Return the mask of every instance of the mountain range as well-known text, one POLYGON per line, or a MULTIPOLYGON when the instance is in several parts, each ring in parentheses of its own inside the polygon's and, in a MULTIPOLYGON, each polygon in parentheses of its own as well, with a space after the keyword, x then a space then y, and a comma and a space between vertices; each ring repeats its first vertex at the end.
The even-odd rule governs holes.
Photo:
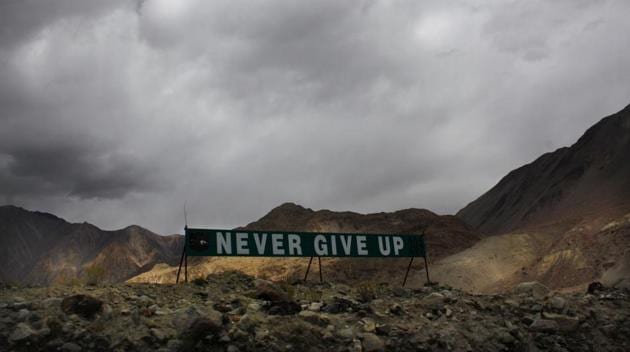
MULTIPOLYGON (((601 280, 611 285, 630 284, 630 124, 630 105, 617 113, 604 118, 592 127, 574 144, 546 154, 506 175, 494 187, 459 211, 456 215, 438 215, 425 209, 408 209, 387 213, 362 214, 309 209, 293 203, 282 204, 257 221, 242 228, 253 230, 280 230, 348 232, 426 233, 432 272, 437 280, 471 291, 502 291, 522 281, 537 280, 557 289, 569 289, 583 286, 593 280, 601 280)), ((183 241, 181 236, 160 236, 138 226, 132 226, 116 231, 105 231, 87 223, 72 224, 51 214, 30 211, 12 206, 0 207, 0 281, 48 284, 84 277, 92 267, 103 268, 105 282, 173 282, 183 241)), ((250 274, 278 279, 302 275, 309 259, 299 258, 278 259, 260 258, 190 258, 189 269, 192 276, 227 270, 240 270, 250 274)), ((362 280, 397 281, 407 261, 380 259, 334 259, 323 260, 325 277, 343 281, 362 280)), ((417 263, 413 270, 422 269, 417 263)))
POLYGON ((51 214, 39 212, 33 212, 14 206, 1 206, 0 211, 0 282, 20 282, 38 284, 69 282, 86 275, 86 270, 91 267, 99 269, 100 280, 107 282, 117 282, 124 281, 151 268, 157 263, 176 264, 183 245, 180 235, 160 236, 136 225, 113 231, 104 231, 89 223, 73 224, 51 214))

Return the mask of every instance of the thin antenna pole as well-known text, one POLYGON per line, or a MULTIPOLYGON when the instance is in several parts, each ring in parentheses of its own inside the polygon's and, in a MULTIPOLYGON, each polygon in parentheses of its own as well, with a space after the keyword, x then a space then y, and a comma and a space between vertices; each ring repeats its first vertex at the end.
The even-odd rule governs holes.
POLYGON ((187 202, 185 202, 184 205, 184 212, 185 224, 185 228, 187 228, 187 223, 188 225, 187 218, 187 212, 186 207, 187 203, 186 205, 187 202))

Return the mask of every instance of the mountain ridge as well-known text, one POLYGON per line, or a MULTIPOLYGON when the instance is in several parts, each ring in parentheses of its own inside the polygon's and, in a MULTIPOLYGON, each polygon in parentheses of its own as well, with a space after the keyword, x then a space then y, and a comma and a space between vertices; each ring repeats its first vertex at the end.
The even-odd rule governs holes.
POLYGON ((569 219, 575 223, 584 218, 602 216, 614 217, 623 215, 630 203, 627 199, 630 194, 630 167, 625 160, 630 153, 630 105, 620 111, 604 118, 592 126, 572 145, 542 155, 533 161, 510 172, 489 190, 457 212, 457 216, 483 233, 492 234, 505 233, 521 228, 532 227, 560 219, 569 219))
POLYGON ((158 262, 174 263, 177 259, 177 252, 181 250, 183 239, 179 235, 161 236, 137 225, 133 225, 117 230, 102 230, 91 223, 71 223, 53 214, 37 211, 30 211, 21 207, 10 205, 0 206, 0 280, 40 284, 48 284, 77 279, 84 276, 88 267, 97 266, 103 269, 103 280, 110 282, 122 281, 137 274, 158 262))

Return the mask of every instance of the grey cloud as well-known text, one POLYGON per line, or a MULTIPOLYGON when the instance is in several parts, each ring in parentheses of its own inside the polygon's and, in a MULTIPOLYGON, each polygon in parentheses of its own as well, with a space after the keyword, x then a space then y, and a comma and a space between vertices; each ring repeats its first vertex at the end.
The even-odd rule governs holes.
POLYGON ((424 207, 451 214, 496 183, 502 175, 550 150, 571 143, 594 121, 626 105, 630 96, 630 27, 623 14, 630 10, 628 2, 611 0, 600 6, 590 1, 518 2, 471 5, 456 1, 347 2, 325 1, 298 3, 279 1, 175 1, 151 0, 137 2, 3 2, 0 31, 0 193, 7 201, 110 228, 136 222, 167 234, 181 229, 181 206, 187 202, 191 221, 198 225, 237 226, 252 221, 280 202, 293 201, 315 208, 362 211, 383 211, 409 207, 424 207))
POLYGON ((13 195, 20 194, 41 194, 54 195, 63 194, 85 198, 120 198, 131 192, 140 192, 159 189, 156 181, 153 177, 153 170, 149 163, 130 156, 113 153, 107 150, 88 149, 89 143, 82 143, 70 141, 58 141, 54 144, 44 146, 28 145, 4 151, 5 166, 1 171, 0 176, 4 181, 0 187, 0 193, 13 195))

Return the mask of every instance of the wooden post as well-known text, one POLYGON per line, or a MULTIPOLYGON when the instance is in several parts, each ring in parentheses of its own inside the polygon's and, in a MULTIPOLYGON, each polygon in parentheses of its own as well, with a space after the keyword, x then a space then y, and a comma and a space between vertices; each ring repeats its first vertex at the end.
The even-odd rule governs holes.
POLYGON ((324 282, 323 281, 322 272, 321 261, 321 257, 318 257, 319 267, 319 271, 320 283, 324 282))
POLYGON ((430 284, 431 284, 431 282, 429 277, 429 273, 428 264, 426 253, 425 254, 424 258, 425 266, 426 275, 427 283, 430 284))
POLYGON ((185 247, 185 243, 184 245, 184 249, 183 249, 180 261, 178 270, 177 272, 176 283, 179 283, 179 280, 180 274, 184 260, 186 250, 185 247))
POLYGON ((408 265, 405 275, 404 280, 402 286, 404 287, 406 283, 410 269, 414 259, 414 257, 411 257, 411 258, 408 265))
POLYGON ((312 261, 313 261, 313 257, 310 257, 310 258, 307 268, 304 278, 304 280, 302 281, 306 282, 310 269, 312 261))
POLYGON ((187 267, 188 269, 187 262, 187 257, 188 259, 187 253, 184 258, 184 270, 185 276, 184 274, 185 279, 185 283, 188 283, 188 274, 187 267))

